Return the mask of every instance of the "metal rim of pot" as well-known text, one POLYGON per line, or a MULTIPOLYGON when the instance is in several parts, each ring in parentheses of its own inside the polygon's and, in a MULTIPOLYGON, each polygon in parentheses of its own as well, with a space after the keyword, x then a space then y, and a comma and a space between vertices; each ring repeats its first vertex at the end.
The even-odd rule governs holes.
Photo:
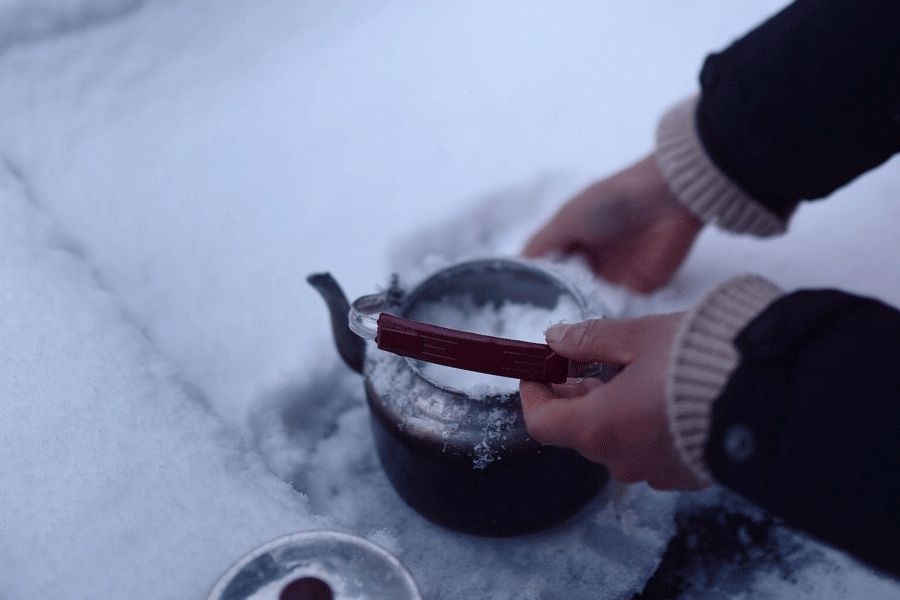
MULTIPOLYGON (((413 317, 417 303, 438 300, 451 294, 446 291, 458 285, 456 292, 472 291, 460 283, 464 278, 486 272, 501 273, 507 277, 507 283, 523 275, 539 280, 544 287, 532 286, 531 291, 544 295, 535 297, 533 292, 527 297, 523 294, 519 301, 533 303, 546 308, 553 308, 561 297, 567 296, 575 303, 582 319, 591 318, 588 304, 580 290, 569 282, 547 269, 535 264, 512 258, 471 259, 433 272, 404 295, 399 305, 392 304, 392 289, 360 297, 349 306, 348 323, 350 330, 362 338, 372 341, 376 339, 378 331, 378 315, 383 311, 394 310, 404 317, 413 317)), ((406 362, 417 376, 437 388, 453 394, 465 396, 466 392, 436 379, 427 374, 422 367, 422 361, 405 356, 406 362)), ((494 282, 498 292, 491 298, 482 298, 485 303, 509 300, 504 290, 494 282)), ((582 376, 593 376, 597 373, 607 373, 609 366, 599 365, 587 371, 582 376)))

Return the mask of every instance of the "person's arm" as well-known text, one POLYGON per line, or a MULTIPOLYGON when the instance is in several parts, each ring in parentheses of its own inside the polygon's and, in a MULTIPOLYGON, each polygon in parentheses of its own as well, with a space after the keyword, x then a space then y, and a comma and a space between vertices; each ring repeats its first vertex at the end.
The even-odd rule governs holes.
POLYGON ((706 222, 714 220, 728 230, 764 236, 783 232, 788 217, 798 202, 822 198, 900 151, 900 16, 900 4, 894 0, 798 0, 723 50, 707 58, 700 75, 701 95, 671 109, 660 122, 656 155, 659 167, 676 196, 706 222))
MULTIPOLYGON (((690 312, 625 320, 600 320, 548 329, 547 342, 563 356, 616 362, 627 365, 608 385, 586 382, 553 387, 523 381, 520 388, 526 422, 535 440, 571 447, 608 466, 615 477, 627 481, 645 480, 657 488, 686 490, 715 478, 796 526, 833 543, 890 572, 900 575, 900 312, 881 303, 833 291, 799 292, 787 296, 760 278, 742 278, 718 287, 690 312)), ((701 76, 702 96, 678 105, 661 120, 655 155, 588 189, 567 204, 528 244, 526 254, 535 255, 554 250, 586 253, 598 273, 644 292, 666 282, 687 252, 702 222, 714 222, 727 230, 761 236, 781 233, 797 202, 822 197, 900 150, 900 2, 889 0, 799 0, 718 55, 709 58, 701 76), (647 262, 647 254, 669 252, 677 259, 647 262)))
POLYGON ((532 257, 556 251, 584 255, 598 275, 644 293, 664 285, 682 263, 703 223, 713 222, 731 232, 768 237, 785 232, 790 215, 800 201, 823 197, 900 150, 900 2, 893 0, 798 0, 721 52, 708 57, 701 74, 701 94, 675 106, 659 122, 655 153, 617 174, 593 184, 564 205, 528 242, 523 253, 532 257))
MULTIPOLYGON (((833 290, 799 291, 776 299, 739 332, 733 343, 740 358, 711 407, 711 418, 704 449, 704 461, 713 478, 791 524, 845 550, 882 569, 900 575, 900 312, 880 302, 833 290)), ((723 285, 706 304, 708 309, 753 304, 754 294, 748 295, 739 282, 723 285)), ((684 346, 676 353, 675 378, 681 380, 691 369, 684 369, 691 357, 684 346)), ((697 319, 688 328, 699 334, 697 319)))
POLYGON ((831 290, 801 291, 786 295, 760 277, 738 277, 714 288, 690 312, 622 320, 603 319, 549 328, 546 341, 561 355, 624 364, 626 368, 608 384, 588 383, 549 386, 523 381, 520 389, 526 424, 537 441, 572 447, 591 459, 606 464, 615 478, 626 481, 646 481, 660 489, 693 489, 714 480, 738 492, 790 524, 831 543, 884 570, 900 575, 900 312, 878 301, 831 290))

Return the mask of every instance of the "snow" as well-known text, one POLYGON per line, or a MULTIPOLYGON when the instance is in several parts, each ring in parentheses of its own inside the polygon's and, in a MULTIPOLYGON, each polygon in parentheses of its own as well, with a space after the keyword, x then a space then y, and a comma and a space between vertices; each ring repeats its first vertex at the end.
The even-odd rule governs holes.
POLYGON ((1 0, 0 5, 0 51, 15 44, 34 41, 62 34, 69 34, 84 28, 88 28, 100 23, 120 18, 140 8, 145 0, 1 0))
MULTIPOLYGON (((318 375, 306 386, 292 387, 274 395, 269 407, 257 415, 255 429, 260 451, 278 475, 309 495, 312 511, 327 515, 350 530, 363 533, 396 553, 415 577, 425 597, 450 599, 476 597, 504 599, 553 597, 553 590, 562 590, 566 598, 627 598, 649 577, 674 530, 673 513, 676 497, 639 486, 623 490, 613 487, 564 525, 546 532, 517 538, 492 540, 459 534, 438 528, 414 512, 395 494, 380 465, 375 451, 361 381, 355 376, 334 368, 318 375), (317 433, 324 423, 330 429, 325 436, 317 433), (559 581, 553 574, 573 573, 559 581), (533 572, 534 564, 545 565, 541 572, 533 572)), ((403 358, 383 353, 404 364, 403 358)))
POLYGON ((749 588, 733 595, 734 598, 756 597, 777 600, 787 600, 801 596, 812 598, 894 598, 898 596, 897 581, 874 575, 844 555, 822 549, 822 556, 799 567, 791 573, 791 582, 787 585, 782 574, 770 572, 757 572, 751 577, 749 588))
POLYGON ((823 598, 827 599, 862 598, 892 599, 898 597, 898 581, 875 574, 845 555, 816 543, 806 537, 782 527, 766 529, 772 518, 733 494, 715 488, 701 493, 681 497, 680 518, 700 518, 706 522, 708 529, 696 528, 707 539, 694 539, 691 550, 697 563, 687 581, 682 582, 683 593, 677 597, 683 600, 740 600, 755 599, 788 600, 796 598, 823 598), (705 554, 719 554, 724 560, 704 562, 705 554), (729 520, 744 523, 736 530, 728 525, 729 520))
POLYGON ((23 186, 7 173, 0 170, 0 314, 0 360, 2 364, 0 418, 0 505, 4 508, 0 524, 0 585, 4 598, 68 597, 73 598, 155 598, 202 597, 237 554, 290 528, 327 526, 330 521, 311 515, 306 498, 272 476, 257 457, 204 406, 203 395, 182 380, 134 324, 125 317, 83 257, 41 211, 29 202, 23 186))
MULTIPOLYGON (((781 0, 729 5, 709 0, 666 6, 643 0, 632 2, 356 3, 64 0, 3 0, 0 11, 0 304, 9 317, 0 322, 0 454, 0 555, 3 598, 49 597, 64 582, 72 597, 201 598, 230 563, 262 540, 324 525, 368 535, 401 556, 429 598, 626 598, 642 588, 672 534, 676 497, 642 487, 614 488, 563 528, 521 539, 489 540, 448 533, 419 518, 394 495, 374 456, 360 380, 338 362, 321 302, 303 279, 311 271, 332 270, 351 298, 376 290, 393 270, 405 274, 475 253, 513 255, 529 233, 567 194, 649 150, 654 120, 664 107, 693 90, 701 58, 779 7, 781 0)), ((706 231, 672 286, 643 298, 603 284, 596 294, 618 315, 685 308, 716 282, 739 272, 760 272, 786 287, 837 286, 900 304, 897 245, 899 165, 896 159, 821 203, 799 209, 788 236, 763 242, 706 231)), ((712 586, 696 581, 691 591, 739 598, 900 597, 900 587, 802 537, 794 572, 728 571, 712 586)))

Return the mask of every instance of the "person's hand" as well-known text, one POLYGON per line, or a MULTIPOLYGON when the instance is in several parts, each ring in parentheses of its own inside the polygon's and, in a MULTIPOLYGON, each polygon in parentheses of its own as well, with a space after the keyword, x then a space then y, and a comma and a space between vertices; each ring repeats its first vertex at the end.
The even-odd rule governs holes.
POLYGON ((606 279, 644 293, 650 292, 666 284, 685 258, 703 223, 678 201, 659 172, 654 157, 650 155, 627 169, 594 184, 567 202, 550 221, 531 238, 522 252, 527 257, 537 257, 553 251, 584 254, 595 272, 606 279))
POLYGON ((622 364, 626 367, 607 384, 594 380, 556 385, 549 385, 524 381, 520 383, 520 393, 526 426, 532 438, 542 443, 572 448, 590 460, 605 464, 613 477, 624 482, 646 481, 657 489, 697 489, 701 487, 697 478, 681 461, 674 445, 666 414, 665 389, 672 346, 684 312, 623 320, 591 320, 572 325, 554 325, 547 331, 547 343, 558 353, 565 357, 622 364))

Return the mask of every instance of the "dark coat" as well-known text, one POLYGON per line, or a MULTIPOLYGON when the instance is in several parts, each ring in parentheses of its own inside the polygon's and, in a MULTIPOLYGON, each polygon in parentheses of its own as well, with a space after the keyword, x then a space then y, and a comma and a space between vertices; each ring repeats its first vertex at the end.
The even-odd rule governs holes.
POLYGON ((777 214, 788 214, 798 201, 821 198, 900 151, 900 3, 895 0, 798 0, 720 53, 708 56, 700 76, 702 92, 696 116, 699 135, 712 160, 740 187, 777 214))
MULTIPOLYGON (((706 448, 706 460, 715 478, 791 524, 895 575, 900 575, 900 312, 877 301, 831 290, 793 292, 772 304, 740 333, 735 341, 741 360, 714 406, 711 431, 706 448)), ((723 51, 708 58, 701 74, 702 93, 696 116, 699 135, 711 158, 736 184, 777 214, 788 215, 799 201, 823 197, 900 150, 900 0, 799 0, 723 51)))

